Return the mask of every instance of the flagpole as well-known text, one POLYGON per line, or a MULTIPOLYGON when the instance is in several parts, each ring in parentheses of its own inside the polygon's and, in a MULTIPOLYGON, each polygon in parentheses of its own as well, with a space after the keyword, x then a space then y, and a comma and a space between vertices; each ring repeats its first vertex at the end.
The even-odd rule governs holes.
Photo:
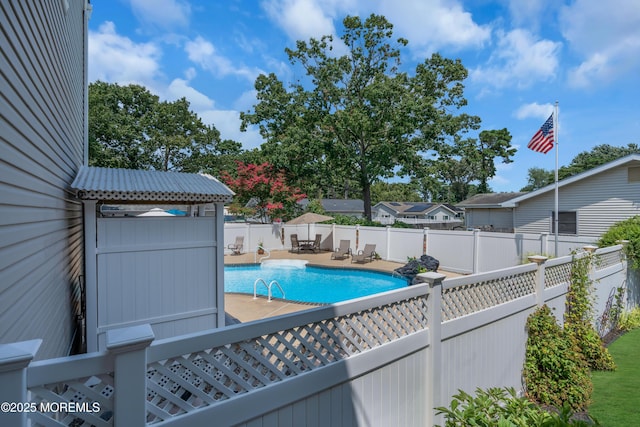
POLYGON ((559 145, 558 141, 559 137, 558 132, 558 101, 556 101, 555 104, 553 125, 554 127, 555 155, 555 213, 554 217, 555 233, 555 257, 558 257, 558 247, 559 225, 559 217, 558 182, 558 157, 559 145))

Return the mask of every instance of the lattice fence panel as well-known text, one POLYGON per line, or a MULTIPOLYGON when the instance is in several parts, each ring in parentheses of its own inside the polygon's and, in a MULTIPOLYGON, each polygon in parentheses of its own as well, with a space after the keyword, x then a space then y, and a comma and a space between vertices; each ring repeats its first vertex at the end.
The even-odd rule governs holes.
POLYGON ((601 270, 621 263, 622 261, 623 252, 620 250, 616 251, 602 254, 597 254, 595 257, 594 263, 596 270, 601 270))
POLYGON ((442 315, 444 321, 451 320, 460 317, 485 309, 531 294, 535 292, 535 271, 515 275, 458 286, 454 288, 444 288, 442 294, 442 315))
POLYGON ((545 288, 550 288, 564 284, 570 282, 571 275, 572 263, 571 262, 567 262, 559 265, 548 267, 550 266, 545 267, 545 288))
POLYGON ((209 406, 279 381, 328 365, 402 337, 427 328, 427 295, 418 297, 367 310, 288 329, 246 340, 150 363, 147 370, 147 422, 152 424, 187 413, 204 406, 209 406))
POLYGON ((49 384, 30 388, 31 402, 36 403, 39 409, 51 409, 28 414, 33 426, 40 426, 61 425, 78 427, 85 426, 113 426, 113 404, 114 382, 113 372, 61 383, 49 384), (64 410, 66 402, 74 404, 77 411, 68 412, 64 410))

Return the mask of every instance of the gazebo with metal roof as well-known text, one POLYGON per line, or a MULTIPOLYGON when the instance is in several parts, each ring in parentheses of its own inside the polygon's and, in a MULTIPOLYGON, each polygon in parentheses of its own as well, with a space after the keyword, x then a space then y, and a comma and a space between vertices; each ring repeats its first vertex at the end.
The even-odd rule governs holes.
POLYGON ((204 174, 120 169, 83 166, 70 187, 84 203, 84 224, 86 291, 86 331, 88 351, 104 350, 104 337, 106 330, 143 323, 150 323, 157 339, 224 326, 224 204, 231 201, 234 193, 214 177, 204 174), (190 214, 186 216, 102 217, 97 206, 104 203, 157 205, 178 204, 191 206, 190 214), (204 216, 204 204, 214 205, 214 216, 204 216))

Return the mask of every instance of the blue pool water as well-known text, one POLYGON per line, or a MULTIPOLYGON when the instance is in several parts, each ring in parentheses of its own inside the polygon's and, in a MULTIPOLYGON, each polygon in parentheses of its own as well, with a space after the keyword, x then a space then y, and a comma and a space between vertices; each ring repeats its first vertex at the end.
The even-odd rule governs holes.
MULTIPOLYGON (((261 278, 268 284, 273 280, 277 281, 283 289, 287 300, 315 303, 333 303, 370 295, 386 291, 407 287, 407 281, 403 278, 395 277, 389 274, 362 270, 314 267, 270 266, 225 266, 224 271, 225 292, 235 292, 253 294, 255 280, 261 278)), ((266 296, 268 292, 267 287, 262 284, 258 284, 257 293, 266 296)), ((282 298, 282 294, 276 286, 272 286, 272 297, 282 298)))

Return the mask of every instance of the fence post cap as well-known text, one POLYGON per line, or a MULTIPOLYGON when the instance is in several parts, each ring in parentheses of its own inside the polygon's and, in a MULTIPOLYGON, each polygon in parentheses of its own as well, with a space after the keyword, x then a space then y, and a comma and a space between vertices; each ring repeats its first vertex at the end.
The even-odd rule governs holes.
POLYGON ((447 276, 443 274, 435 272, 426 272, 424 273, 420 273, 415 276, 415 278, 422 283, 428 283, 432 287, 441 283, 447 276))
POLYGON ((533 256, 528 256, 527 259, 531 262, 533 262, 539 265, 547 261, 548 259, 548 257, 540 255, 531 255, 533 256))
POLYGON ((598 246, 594 245, 587 245, 582 248, 588 252, 593 253, 597 248, 598 250, 598 246))
POLYGON ((35 356, 42 342, 42 338, 32 340, 6 344, 0 344, 0 372, 6 372, 24 368, 28 365, 35 356))
POLYGON ((106 333, 106 345, 107 349, 115 353, 126 352, 144 348, 146 347, 154 340, 155 336, 151 327, 149 324, 144 324, 135 326, 108 330, 106 333))

